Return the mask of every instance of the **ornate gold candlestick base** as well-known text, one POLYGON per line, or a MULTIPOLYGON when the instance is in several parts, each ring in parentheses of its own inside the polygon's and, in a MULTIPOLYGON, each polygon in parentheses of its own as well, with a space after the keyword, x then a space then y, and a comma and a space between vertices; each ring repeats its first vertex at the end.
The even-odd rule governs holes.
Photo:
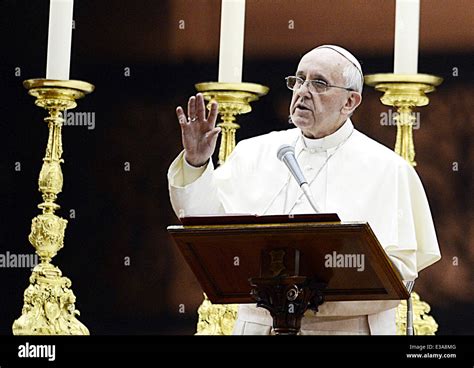
MULTIPOLYGON (((411 297, 413 304, 413 319, 414 335, 435 335, 438 328, 438 325, 432 316, 428 315, 431 309, 428 303, 421 300, 419 295, 415 292, 411 292, 411 297)), ((406 317, 407 313, 407 304, 406 300, 402 300, 396 311, 396 319, 397 323, 396 330, 396 335, 406 335, 406 325, 407 321, 406 317)))
POLYGON ((412 113, 414 107, 425 106, 429 104, 429 99, 425 94, 435 90, 435 87, 441 84, 443 79, 436 76, 424 74, 406 75, 390 74, 375 74, 365 76, 365 84, 372 86, 378 91, 384 92, 384 94, 380 99, 384 105, 393 106, 397 108, 397 114, 395 118, 397 126, 397 134, 396 138, 395 151, 411 164, 412 166, 416 166, 414 145, 413 140, 413 125, 416 119, 412 113))
POLYGON ((219 152, 219 164, 222 164, 232 152, 236 144, 235 133, 240 126, 235 122, 237 114, 243 114, 251 111, 250 102, 256 101, 259 97, 267 94, 269 88, 262 85, 251 83, 230 83, 207 82, 203 83, 199 83, 195 85, 196 90, 203 93, 204 97, 207 101, 217 101, 219 105, 219 113, 221 117, 221 121, 218 125, 222 130, 221 142, 219 152))
POLYGON ((42 261, 34 269, 30 278, 30 284, 24 293, 24 304, 21 316, 14 322, 12 327, 14 335, 89 335, 89 330, 75 317, 80 313, 75 308, 75 296, 70 288, 71 282, 68 278, 64 277, 58 267, 51 264, 51 260, 63 246, 64 232, 68 221, 53 213, 61 207, 54 202, 62 189, 63 177, 60 165, 63 161, 62 156, 62 143, 61 130, 63 122, 62 114, 64 110, 76 107, 76 100, 93 91, 94 86, 86 82, 70 80, 65 81, 41 79, 24 80, 24 86, 29 90, 29 94, 37 98, 34 104, 47 110, 50 115, 43 120, 48 124, 49 134, 46 151, 39 177, 39 189, 42 193, 43 202, 37 206, 43 211, 32 220, 31 232, 28 238, 42 261))
POLYGON ((196 335, 231 335, 237 318, 238 304, 212 304, 204 292, 204 300, 198 310, 198 322, 196 335))

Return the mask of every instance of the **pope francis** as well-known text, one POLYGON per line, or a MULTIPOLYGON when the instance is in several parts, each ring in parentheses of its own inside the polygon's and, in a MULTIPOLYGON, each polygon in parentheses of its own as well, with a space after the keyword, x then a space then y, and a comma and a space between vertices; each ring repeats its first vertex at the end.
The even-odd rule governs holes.
MULTIPOLYGON (((170 198, 174 210, 178 216, 203 215, 230 213, 279 214, 312 213, 313 209, 283 163, 277 159, 278 148, 285 143, 294 146, 296 156, 319 208, 323 212, 337 213, 342 221, 368 221, 392 262, 406 281, 412 281, 418 276, 418 272, 440 259, 440 253, 428 202, 420 179, 412 167, 394 152, 355 129, 350 117, 362 101, 363 74, 360 64, 350 52, 336 45, 323 45, 312 50, 301 58, 295 75, 286 78, 287 87, 293 91, 290 106, 290 120, 297 128, 266 134, 239 142, 225 164, 215 169, 210 158, 214 151, 220 128, 215 127, 218 107, 214 102, 207 117, 202 94, 189 98, 186 114, 180 106, 176 111, 182 134, 183 150, 170 166, 168 174, 170 198)), ((398 301, 369 301, 365 302, 325 302, 317 313, 307 312, 302 321, 300 334, 348 334, 357 335, 380 334, 395 334, 395 311, 398 301)), ((252 304, 240 305, 234 334, 272 334, 272 320, 269 312, 252 304)))

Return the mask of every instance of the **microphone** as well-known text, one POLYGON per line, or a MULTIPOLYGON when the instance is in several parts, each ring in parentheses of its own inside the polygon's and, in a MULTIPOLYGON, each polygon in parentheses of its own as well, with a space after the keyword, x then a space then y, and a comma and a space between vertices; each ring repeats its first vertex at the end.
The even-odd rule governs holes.
POLYGON ((293 146, 285 144, 280 147, 277 152, 277 156, 279 160, 283 162, 287 167, 292 175, 295 179, 315 212, 317 213, 321 212, 316 203, 314 199, 307 181, 296 159, 295 155, 295 151, 293 146))

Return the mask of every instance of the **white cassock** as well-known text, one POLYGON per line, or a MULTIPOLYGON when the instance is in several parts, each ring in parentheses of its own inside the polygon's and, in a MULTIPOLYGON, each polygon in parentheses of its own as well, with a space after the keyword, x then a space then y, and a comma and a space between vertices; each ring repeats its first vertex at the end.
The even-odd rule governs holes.
MULTIPOLYGON (((286 167, 277 157, 277 150, 283 144, 295 145, 295 153, 319 207, 324 213, 337 213, 342 221, 361 221, 368 222, 393 263, 406 281, 414 280, 420 271, 440 259, 440 253, 428 202, 421 182, 415 170, 396 153, 356 130, 349 118, 335 133, 320 139, 309 139, 303 136, 299 128, 266 134, 239 142, 226 163, 215 170, 211 161, 205 167, 195 168, 185 162, 183 151, 171 164, 168 174, 170 197, 173 208, 179 217, 195 215, 214 215, 226 213, 248 213, 261 215, 299 213, 314 213, 286 167)), ((396 334, 395 311, 399 301, 368 301, 364 302, 327 302, 321 305, 317 313, 307 312, 302 321, 301 334, 396 334)), ((240 334, 268 334, 271 330, 272 320, 269 312, 252 304, 239 305, 238 319, 233 333, 240 334)))

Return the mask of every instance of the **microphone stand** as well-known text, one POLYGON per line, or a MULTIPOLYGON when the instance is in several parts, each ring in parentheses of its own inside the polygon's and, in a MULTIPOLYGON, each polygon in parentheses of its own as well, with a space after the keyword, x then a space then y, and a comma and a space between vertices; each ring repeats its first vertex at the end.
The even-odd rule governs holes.
POLYGON ((312 193, 309 186, 307 182, 303 182, 300 187, 308 200, 308 201, 313 209, 316 213, 320 213, 321 212, 316 203, 314 197, 313 199, 312 193))
POLYGON ((406 335, 412 336, 414 335, 413 318, 413 305, 411 297, 411 293, 414 285, 414 281, 408 281, 406 287, 410 294, 410 296, 407 300, 407 312, 406 335))

